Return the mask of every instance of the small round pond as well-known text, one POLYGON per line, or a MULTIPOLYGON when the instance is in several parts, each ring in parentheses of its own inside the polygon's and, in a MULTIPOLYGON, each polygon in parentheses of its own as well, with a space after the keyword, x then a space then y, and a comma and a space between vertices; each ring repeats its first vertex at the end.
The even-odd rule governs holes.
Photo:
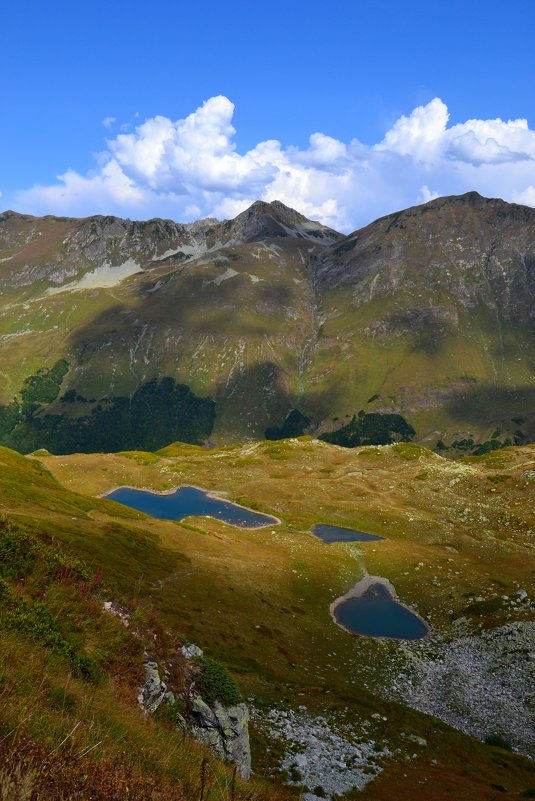
POLYGON ((205 516, 214 518, 235 526, 245 528, 258 528, 278 524, 279 520, 274 517, 253 511, 237 504, 219 498, 209 493, 194 487, 181 487, 170 493, 159 493, 127 487, 121 487, 103 497, 130 507, 159 519, 180 521, 189 516, 205 516))
POLYGON ((331 607, 331 613, 335 622, 349 632, 365 636, 412 640, 421 639, 429 633, 429 629, 424 620, 397 600, 394 589, 390 583, 380 577, 366 576, 345 596, 335 601, 331 607))

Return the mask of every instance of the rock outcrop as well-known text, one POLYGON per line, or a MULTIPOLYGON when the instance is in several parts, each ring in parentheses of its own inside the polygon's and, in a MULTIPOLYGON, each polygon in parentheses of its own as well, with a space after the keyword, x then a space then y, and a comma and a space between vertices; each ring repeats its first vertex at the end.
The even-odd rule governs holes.
MULTIPOLYGON (((154 660, 147 658, 144 664, 145 670, 145 681, 138 695, 138 700, 141 707, 147 714, 153 714, 165 704, 173 705, 172 714, 176 728, 187 731, 192 737, 208 746, 216 757, 235 764, 241 778, 249 778, 251 774, 251 754, 248 725, 249 721, 249 709, 245 703, 225 706, 217 700, 210 706, 195 689, 195 682, 191 680, 186 693, 177 693, 172 691, 164 677, 162 679, 161 669, 154 660), (184 711, 184 716, 180 711, 181 706, 184 711)), ((194 644, 182 647, 182 655, 189 660, 202 658, 204 652, 194 644)))
POLYGON ((216 700, 212 708, 199 696, 194 696, 191 700, 189 706, 189 714, 191 721, 191 732, 194 738, 208 745, 217 757, 226 761, 230 761, 236 764, 238 772, 242 777, 247 778, 251 775, 251 758, 248 725, 249 719, 249 711, 247 705, 243 703, 226 707, 216 700))
POLYGON ((159 672, 158 665, 155 661, 149 660, 144 662, 145 672, 145 682, 138 695, 138 701, 143 710, 153 715, 163 702, 171 703, 175 703, 175 696, 168 688, 166 682, 161 679, 159 672))

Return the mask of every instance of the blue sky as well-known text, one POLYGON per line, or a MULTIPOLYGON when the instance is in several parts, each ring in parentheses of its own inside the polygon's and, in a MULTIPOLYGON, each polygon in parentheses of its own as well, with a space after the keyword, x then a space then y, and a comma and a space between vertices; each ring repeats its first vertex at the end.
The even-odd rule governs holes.
POLYGON ((395 208, 442 194, 471 189, 535 205, 535 73, 532 41, 535 19, 533 0, 450 2, 337 1, 192 3, 168 2, 31 2, 3 7, 0 34, 0 63, 3 75, 0 135, 0 205, 34 213, 84 214, 106 212, 141 218, 158 215, 187 220, 208 214, 231 216, 257 197, 281 200, 347 230, 395 208), (259 148, 260 142, 277 140, 280 149, 259 148), (208 101, 201 124, 193 114, 208 101), (177 122, 191 118, 190 134, 177 122), (527 124, 506 125, 509 120, 527 120, 527 124), (138 130, 148 119, 150 130, 138 130), (311 134, 323 134, 311 144, 311 134))

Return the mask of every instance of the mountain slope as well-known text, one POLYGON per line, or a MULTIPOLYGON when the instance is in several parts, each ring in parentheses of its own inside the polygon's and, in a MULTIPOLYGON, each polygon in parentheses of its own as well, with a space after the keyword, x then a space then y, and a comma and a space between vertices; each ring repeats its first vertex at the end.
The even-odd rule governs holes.
POLYGON ((198 796, 203 772, 211 799, 227 801, 234 783, 236 799, 275 801, 287 797, 284 791, 274 792, 267 782, 256 778, 246 783, 233 780, 231 767, 212 757, 210 751, 177 731, 164 716, 148 718, 140 707, 139 692, 145 678, 146 652, 162 666, 172 654, 175 686, 183 686, 188 667, 180 651, 179 631, 170 631, 150 601, 151 588, 185 565, 182 553, 163 544, 150 528, 139 529, 137 516, 108 502, 70 492, 60 485, 40 463, 0 447, 0 754, 0 797, 8 801, 36 798, 59 801, 89 798, 99 801, 187 801, 198 796), (127 611, 127 621, 106 609, 127 611))
MULTIPOLYGON (((280 427, 291 408, 298 408, 321 432, 338 427, 359 410, 400 413, 416 430, 418 439, 434 446, 438 440, 487 439, 498 429, 501 437, 535 437, 535 357, 535 210, 472 194, 445 198, 389 216, 345 237, 278 203, 257 202, 232 221, 207 220, 185 226, 157 219, 144 223, 100 217, 77 220, 29 217, 7 213, 0 217, 0 346, 4 383, 1 400, 5 405, 21 393, 26 378, 64 358, 69 366, 56 397, 36 407, 15 439, 9 437, 10 422, 3 422, 3 440, 22 449, 64 441, 45 414, 58 416, 62 426, 90 429, 95 415, 112 410, 110 427, 136 429, 138 417, 118 418, 117 406, 129 407, 135 391, 152 398, 155 379, 169 378, 189 391, 187 408, 173 401, 163 437, 228 442, 261 436, 267 427, 280 427), (206 406, 213 404, 212 424, 206 406), (58 401, 68 393, 69 403, 58 401)), ((162 407, 160 387, 147 409, 152 416, 162 407)), ((133 434, 122 447, 153 447, 133 434)), ((14 416, 4 408, 4 421, 14 416)))
POLYGON ((376 395, 372 409, 401 411, 423 434, 426 428, 476 430, 487 422, 511 430, 516 424, 510 418, 528 416, 534 400, 535 356, 535 210, 472 194, 442 199, 380 219, 325 251, 317 269, 325 341, 320 365, 337 364, 338 375, 342 372, 340 360, 346 364, 347 374, 333 408, 341 414, 350 403, 349 385, 360 384, 359 404, 376 395))
MULTIPOLYGON (((41 745, 52 771, 65 781, 70 757, 94 777, 111 772, 117 793, 93 793, 97 801, 199 798, 202 759, 209 754, 172 727, 172 718, 145 719, 136 699, 143 679, 144 647, 161 666, 184 641, 200 645, 209 656, 225 661, 253 710, 253 781, 238 783, 236 799, 264 801, 302 796, 300 773, 284 770, 286 752, 303 753, 292 720, 298 720, 310 749, 321 749, 327 728, 358 749, 352 764, 329 756, 329 769, 348 781, 362 767, 370 781, 359 796, 371 800, 408 798, 424 801, 456 798, 495 801, 499 784, 510 801, 533 787, 533 763, 521 755, 533 753, 533 729, 524 725, 532 705, 530 647, 518 647, 515 631, 532 631, 534 584, 531 535, 534 525, 533 446, 506 449, 487 457, 452 462, 412 444, 343 450, 309 438, 284 442, 249 444, 212 451, 176 443, 160 452, 24 457, 0 448, 0 682, 0 731, 11 760, 24 750, 26 735, 41 745), (388 577, 405 603, 416 606, 434 630, 429 641, 412 643, 351 636, 332 621, 328 606, 361 578, 364 567, 372 574, 388 577), (122 483, 162 491, 190 482, 281 518, 279 525, 256 530, 239 529, 214 518, 198 517, 178 522, 154 519, 95 495, 122 483), (483 666, 469 661, 471 651, 457 652, 467 636, 479 643, 491 641, 498 665, 491 683, 482 685, 488 704, 452 691, 437 720, 399 697, 405 686, 416 689, 421 662, 431 677, 437 665, 428 649, 447 647, 456 658, 446 679, 427 688, 428 700, 440 700, 443 689, 464 687, 467 664, 473 681, 483 666), (356 528, 386 537, 382 542, 326 544, 309 533, 317 521, 356 528), (131 611, 129 628, 102 610, 105 599, 131 611), (82 655, 98 667, 97 681, 76 672, 82 655), (489 736, 509 741, 520 753, 495 748, 480 742, 489 736), (134 762, 134 786, 130 797, 118 786, 134 762), (464 725, 448 726, 461 701, 467 704, 464 725), (283 712, 285 725, 282 737, 269 722, 283 712), (94 764, 83 760, 87 748, 94 764), (14 629, 13 610, 20 612, 14 629)), ((229 801, 232 775, 228 767, 212 758, 209 765, 210 799, 229 801)), ((71 797, 60 784, 44 797, 53 801, 71 797)))

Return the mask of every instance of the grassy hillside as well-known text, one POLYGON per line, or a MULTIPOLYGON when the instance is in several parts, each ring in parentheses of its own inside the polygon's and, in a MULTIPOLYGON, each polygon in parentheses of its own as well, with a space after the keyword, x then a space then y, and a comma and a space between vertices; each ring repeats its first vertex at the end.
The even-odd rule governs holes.
MULTIPOLYGON (((188 668, 177 652, 180 641, 165 625, 149 599, 151 584, 163 580, 185 557, 160 545, 157 535, 130 525, 135 515, 119 510, 111 519, 105 514, 108 504, 66 491, 39 465, 2 448, 0 543, 0 719, 1 741, 0 796, 3 801, 25 801, 31 797, 51 801, 90 797, 98 801, 183 801, 199 797, 203 759, 206 787, 213 799, 230 799, 233 772, 210 755, 203 747, 171 729, 167 722, 144 718, 136 697, 144 680, 143 651, 148 648, 157 659, 174 654, 178 676, 188 668), (125 628, 118 619, 103 612, 102 601, 119 598, 131 611, 131 628, 125 628)), ((279 797, 258 779, 246 784, 238 781, 236 798, 272 801, 279 797)))
MULTIPOLYGON (((390 578, 403 602, 415 605, 436 631, 451 637, 460 617, 476 632, 534 616, 531 607, 502 602, 522 587, 533 595, 532 533, 535 529, 533 447, 513 448, 453 463, 412 444, 349 450, 304 438, 298 440, 253 443, 209 452, 179 443, 154 453, 21 457, 5 449, 1 453, 0 504, 14 536, 39 544, 33 558, 4 579, 11 595, 27 605, 43 604, 72 652, 55 649, 36 630, 16 631, 5 618, 0 630, 4 683, 0 720, 15 745, 21 736, 30 736, 58 755, 87 753, 103 771, 116 759, 125 769, 135 759, 140 780, 152 780, 163 798, 173 798, 168 787, 187 798, 196 798, 201 747, 170 733, 165 724, 143 719, 135 701, 142 663, 141 642, 100 610, 101 599, 110 597, 130 607, 142 631, 159 632, 164 652, 182 641, 196 642, 211 656, 224 661, 261 716, 254 730, 253 768, 260 778, 238 790, 243 798, 279 798, 298 791, 280 787, 279 748, 260 723, 263 710, 306 708, 309 714, 365 723, 380 748, 388 748, 392 755, 381 760, 382 774, 357 796, 364 799, 430 798, 466 797, 472 799, 515 798, 535 785, 533 763, 518 755, 483 744, 437 720, 388 699, 385 689, 389 671, 405 652, 402 644, 351 637, 331 622, 328 605, 368 572, 390 578), (163 490, 187 483, 227 493, 230 498, 281 518, 281 525, 247 532, 204 517, 177 523, 154 520, 96 496, 124 484, 163 490), (384 543, 325 545, 307 533, 315 521, 350 526, 386 536, 384 543), (78 674, 74 659, 86 656, 96 668, 96 678, 78 674), (426 748, 414 748, 406 734, 426 739, 426 748), (56 551, 61 554, 63 568, 58 571, 56 551)), ((211 799, 226 798, 230 773, 212 760, 214 780, 211 799)))

